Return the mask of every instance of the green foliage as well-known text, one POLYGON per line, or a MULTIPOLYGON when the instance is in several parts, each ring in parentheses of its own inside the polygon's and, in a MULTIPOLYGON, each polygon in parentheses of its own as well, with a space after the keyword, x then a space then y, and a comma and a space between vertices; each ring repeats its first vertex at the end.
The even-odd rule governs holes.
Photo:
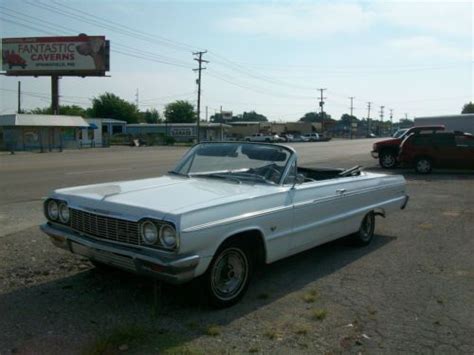
POLYGON ((126 121, 128 123, 137 123, 140 118, 140 114, 136 106, 122 99, 114 94, 110 93, 105 93, 96 98, 93 99, 93 104, 91 109, 89 113, 91 117, 110 118, 126 121))
POLYGON ((245 112, 243 113, 241 118, 239 118, 237 119, 241 121, 252 122, 264 122, 268 121, 267 117, 261 114, 259 114, 254 111, 249 111, 251 112, 245 112))
POLYGON ((320 112, 316 113, 317 112, 307 112, 299 121, 305 122, 309 122, 313 123, 317 122, 330 121, 334 121, 331 116, 325 112, 321 114, 320 112))
POLYGON ((167 122, 172 123, 191 123, 196 122, 196 116, 193 105, 190 102, 182 100, 177 100, 177 101, 167 104, 165 108, 164 115, 166 118, 167 122))
POLYGON ((474 113, 474 104, 473 102, 469 102, 464 105, 461 113, 463 114, 474 113))
POLYGON ((158 111, 154 108, 150 110, 147 109, 145 112, 140 112, 141 117, 140 121, 142 122, 149 123, 158 123, 162 122, 162 120, 158 111))
POLYGON ((345 124, 350 125, 351 123, 355 123, 359 121, 356 116, 350 115, 346 113, 345 113, 341 116, 340 121, 341 121, 345 124))
MULTIPOLYGON (((59 115, 63 115, 76 116, 86 117, 87 116, 86 111, 85 109, 79 106, 75 105, 60 105, 59 110, 59 115)), ((46 114, 50 115, 53 114, 52 111, 52 107, 50 106, 51 107, 37 108, 33 109, 27 112, 27 113, 34 114, 46 114)))

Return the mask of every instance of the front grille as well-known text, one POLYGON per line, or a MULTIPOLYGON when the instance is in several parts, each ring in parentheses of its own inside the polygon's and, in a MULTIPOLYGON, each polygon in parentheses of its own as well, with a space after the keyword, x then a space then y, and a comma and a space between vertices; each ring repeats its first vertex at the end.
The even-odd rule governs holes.
POLYGON ((138 223, 99 215, 75 209, 70 209, 71 217, 71 227, 76 230, 87 234, 97 238, 136 245, 140 245, 140 236, 138 223))

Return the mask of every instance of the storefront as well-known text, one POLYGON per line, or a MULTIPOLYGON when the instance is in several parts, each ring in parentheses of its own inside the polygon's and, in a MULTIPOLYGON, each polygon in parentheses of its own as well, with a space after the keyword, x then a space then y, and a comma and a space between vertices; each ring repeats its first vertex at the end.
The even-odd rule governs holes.
POLYGON ((33 114, 11 114, 0 116, 0 126, 2 139, 0 142, 0 149, 11 151, 44 151, 59 150, 73 148, 80 148, 79 132, 81 128, 88 128, 89 124, 82 117, 73 116, 39 115, 33 114))

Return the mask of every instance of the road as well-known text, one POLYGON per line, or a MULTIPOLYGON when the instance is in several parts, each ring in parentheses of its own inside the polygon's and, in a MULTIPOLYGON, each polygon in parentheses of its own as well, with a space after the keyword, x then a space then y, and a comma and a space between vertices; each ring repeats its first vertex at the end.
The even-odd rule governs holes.
MULTIPOLYGON (((0 155, 0 215, 2 228, 0 254, 0 353, 43 354, 116 353, 126 345, 129 353, 187 353, 192 354, 249 353, 399 353, 474 354, 474 253, 474 174, 461 172, 437 172, 429 176, 418 176, 407 170, 393 171, 405 175, 410 201, 407 209, 377 220, 376 237, 368 248, 353 248, 343 239, 278 262, 259 270, 242 302, 230 309, 217 311, 202 307, 198 285, 156 288, 150 281, 119 272, 101 273, 84 260, 53 247, 36 226, 42 221, 40 198, 53 188, 114 180, 141 178, 159 175, 171 168, 186 149, 175 147, 125 148, 80 151, 67 151, 63 153, 0 155)), ((381 171, 369 154, 372 140, 295 144, 301 164, 345 167, 360 164, 374 171, 381 171)))
MULTIPOLYGON (((109 149, 71 150, 51 153, 18 153, 14 155, 3 153, 0 157, 0 223, 8 225, 0 231, 0 237, 40 223, 42 219, 41 204, 42 198, 54 189, 65 187, 112 181, 137 179, 163 175, 173 168, 177 162, 189 147, 144 147, 140 148, 122 147, 114 147, 109 149)), ((316 143, 295 143, 291 144, 297 151, 301 158, 301 162, 310 165, 321 164, 327 166, 349 167, 351 164, 374 165, 375 160, 371 159, 369 155, 372 140, 336 141, 316 143)))

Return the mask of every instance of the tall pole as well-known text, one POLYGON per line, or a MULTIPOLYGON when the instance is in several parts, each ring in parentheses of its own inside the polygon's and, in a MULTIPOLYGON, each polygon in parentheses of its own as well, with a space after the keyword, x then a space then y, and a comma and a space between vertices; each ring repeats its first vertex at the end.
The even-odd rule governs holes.
POLYGON ((323 131, 325 130, 324 123, 325 123, 324 116, 324 106, 325 102, 324 101, 325 97, 322 95, 324 95, 324 91, 328 89, 325 88, 321 88, 317 89, 320 91, 320 99, 319 104, 321 116, 322 130, 323 131))
POLYGON ((367 105, 368 112, 367 115, 367 135, 371 134, 370 133, 370 116, 371 106, 372 102, 368 102, 367 105))
POLYGON ((21 81, 18 81, 18 100, 17 98, 18 103, 18 107, 17 112, 18 114, 22 113, 21 110, 21 81))
POLYGON ((206 111, 206 119, 205 119, 207 123, 208 119, 208 106, 205 107, 206 111))
POLYGON ((384 127, 383 125, 384 111, 385 106, 381 105, 383 106, 380 106, 380 116, 382 128, 382 132, 383 134, 384 127))
POLYGON ((137 87, 135 97, 135 104, 137 108, 138 111, 139 109, 139 90, 137 87))
POLYGON ((390 109, 390 124, 391 132, 389 133, 392 133, 393 129, 393 109, 390 109))
POLYGON ((198 71, 198 80, 197 78, 198 88, 197 109, 197 141, 199 144, 200 140, 200 117, 201 85, 201 74, 202 70, 207 69, 202 67, 202 63, 208 63, 210 62, 202 59, 203 54, 207 53, 207 51, 200 51, 198 52, 195 52, 192 54, 198 57, 194 58, 199 64, 198 68, 197 69, 193 69, 193 71, 198 71))
POLYGON ((353 101, 355 97, 349 97, 351 103, 350 106, 350 117, 351 115, 350 122, 350 138, 353 139, 353 126, 352 128, 353 120, 353 109, 354 109, 353 105, 353 101))
POLYGON ((51 78, 51 84, 52 107, 52 111, 53 115, 58 115, 59 113, 59 76, 57 75, 52 75, 51 78))

